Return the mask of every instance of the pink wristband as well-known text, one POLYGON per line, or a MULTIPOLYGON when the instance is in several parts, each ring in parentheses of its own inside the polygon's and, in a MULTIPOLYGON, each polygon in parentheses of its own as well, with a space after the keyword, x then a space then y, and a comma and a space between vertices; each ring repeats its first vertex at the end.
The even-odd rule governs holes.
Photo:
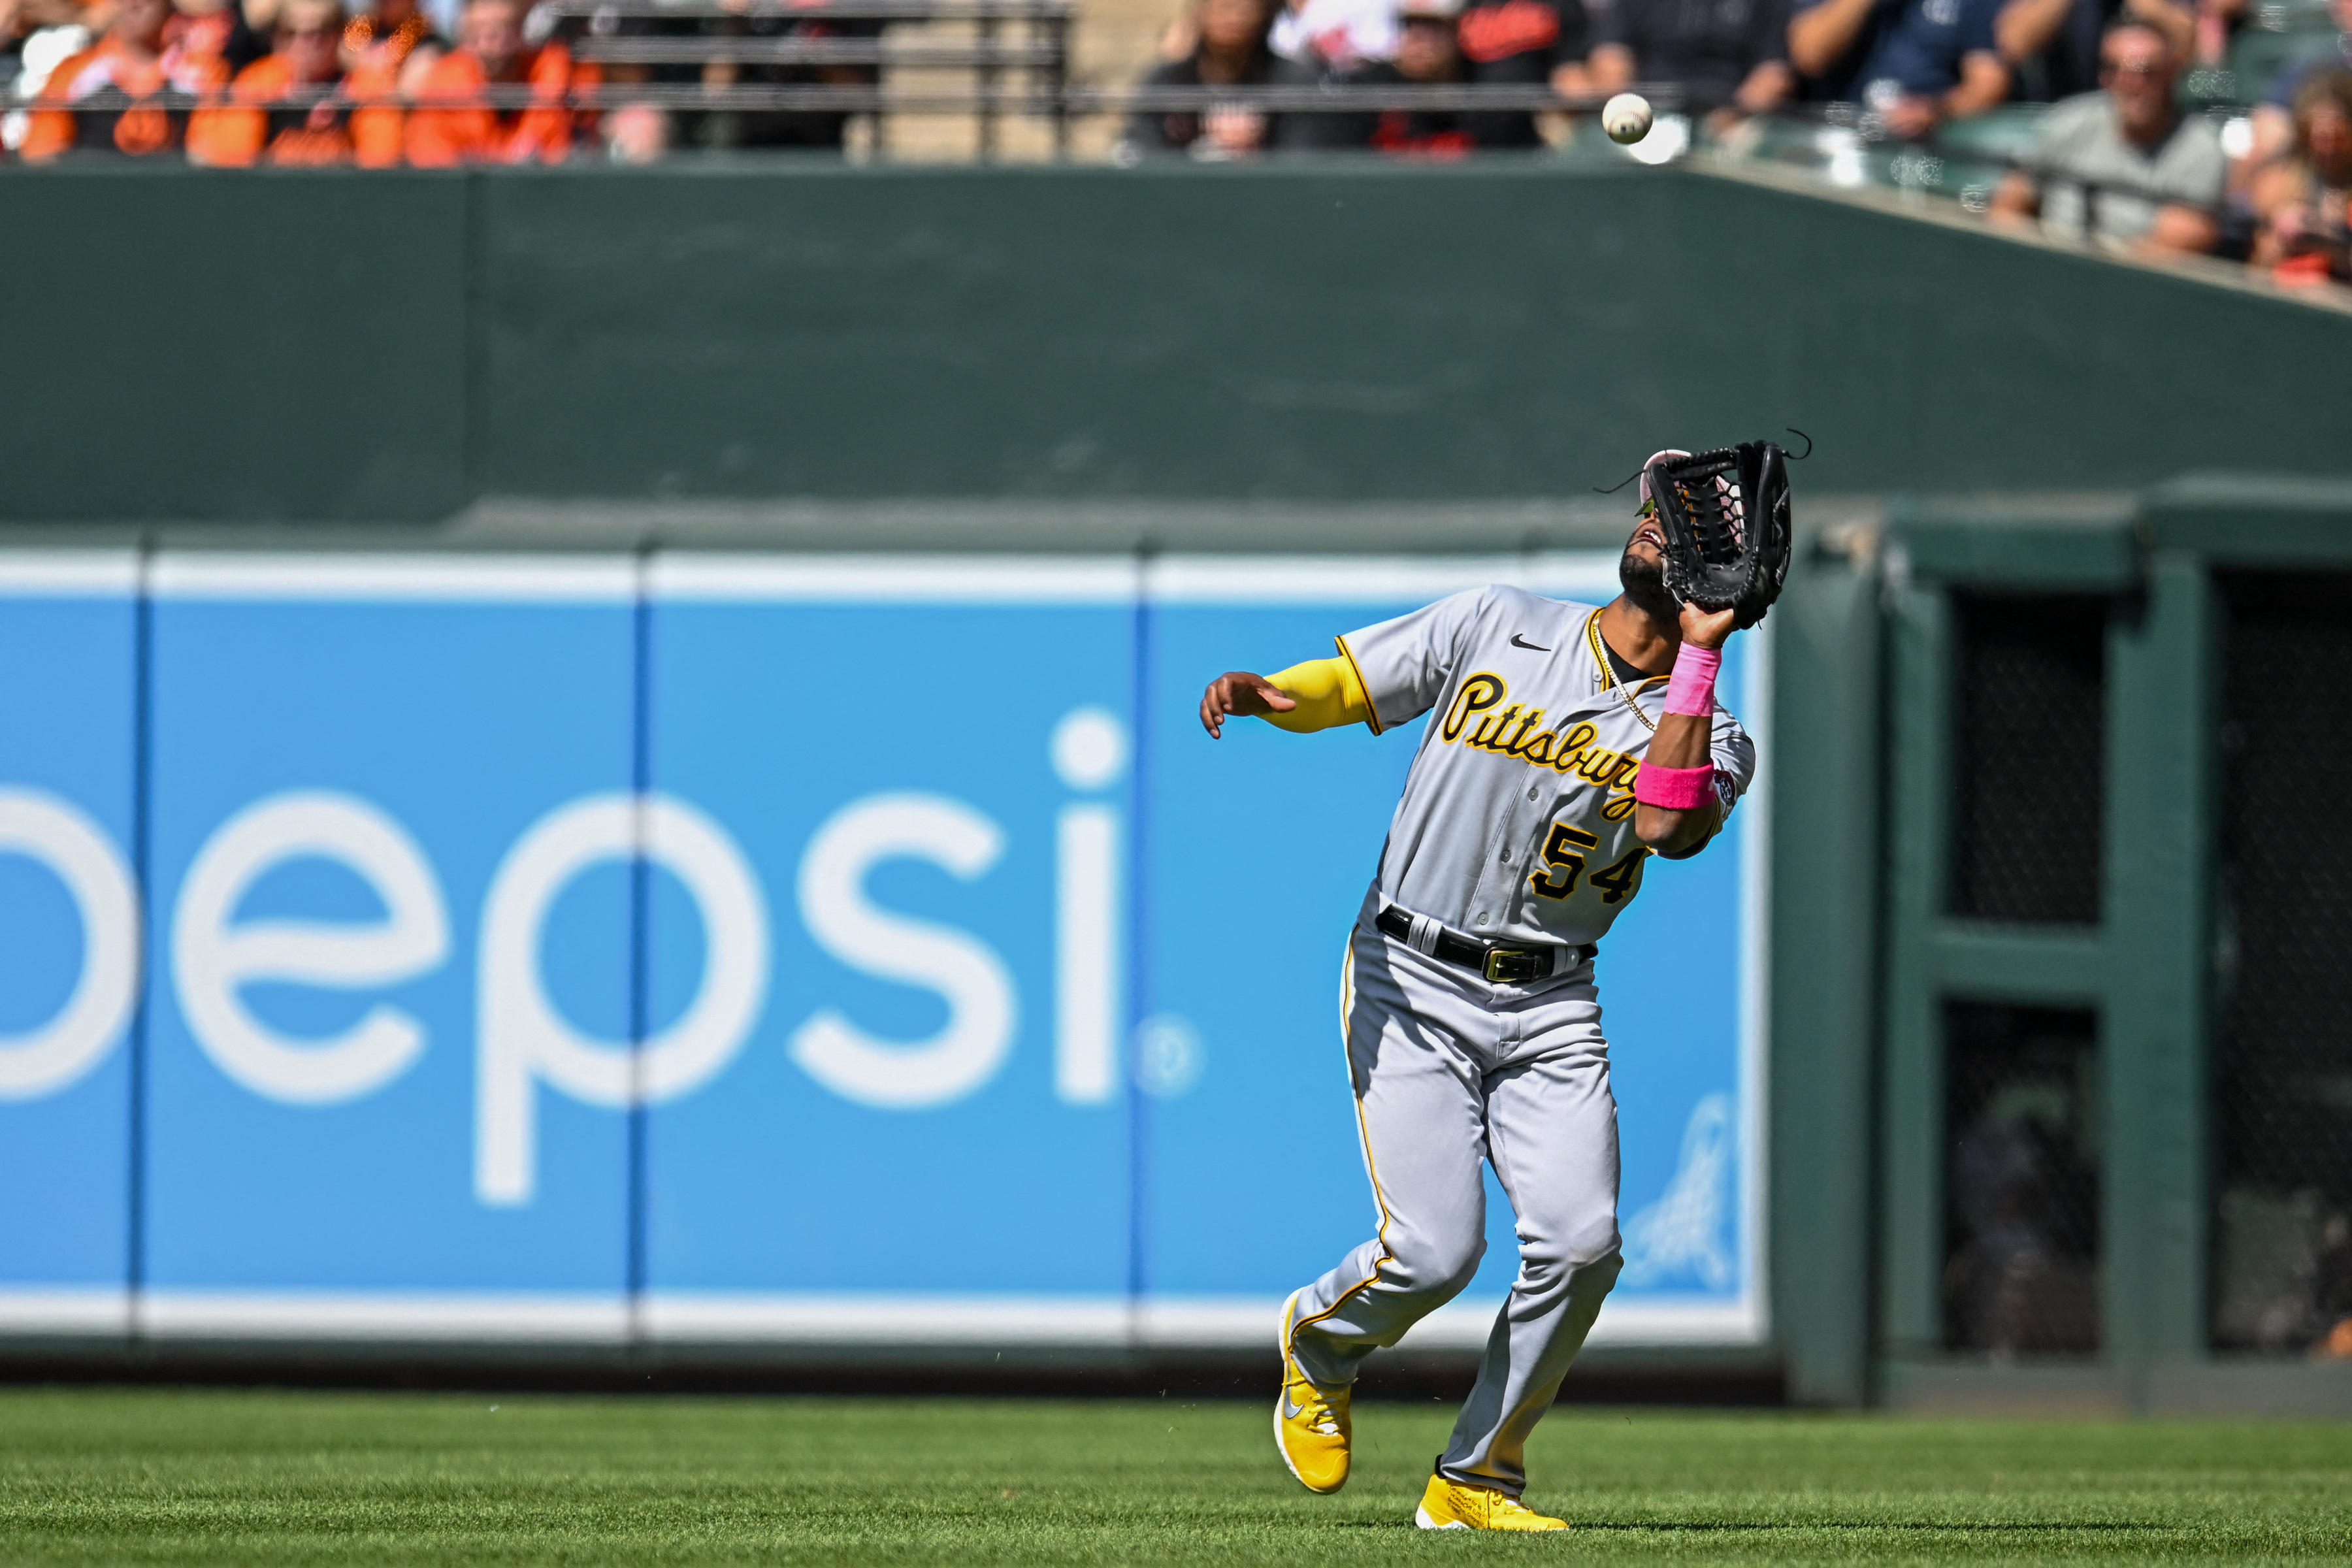
POLYGON ((1720 649, 1703 648, 1685 641, 1680 645, 1672 671, 1664 704, 1665 713, 1711 718, 1714 709, 1714 688, 1721 660, 1720 649))
POLYGON ((1710 765, 1693 768, 1666 768, 1644 762, 1636 775, 1633 793, 1636 802, 1667 809, 1688 810, 1696 808, 1713 800, 1714 768, 1710 765))

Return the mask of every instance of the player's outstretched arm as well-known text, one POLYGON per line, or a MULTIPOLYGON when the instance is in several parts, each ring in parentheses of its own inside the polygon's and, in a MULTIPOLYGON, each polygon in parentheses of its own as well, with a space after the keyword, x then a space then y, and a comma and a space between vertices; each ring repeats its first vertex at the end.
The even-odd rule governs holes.
MULTIPOLYGON (((1633 821, 1635 836, 1652 849, 1664 855, 1676 855, 1701 844, 1716 827, 1721 809, 1713 799, 1682 810, 1637 801, 1633 821)), ((1660 719, 1643 765, 1666 770, 1695 769, 1712 766, 1712 715, 1668 712, 1660 719)), ((1685 604, 1679 614, 1682 642, 1700 648, 1719 649, 1735 628, 1736 610, 1709 612, 1685 604)))
POLYGON ((1310 732, 1370 720, 1370 705, 1347 660, 1336 658, 1306 661, 1265 678, 1245 671, 1231 671, 1210 683, 1202 701, 1201 721, 1213 738, 1221 738, 1223 721, 1228 715, 1261 716, 1277 727, 1296 732, 1310 732))

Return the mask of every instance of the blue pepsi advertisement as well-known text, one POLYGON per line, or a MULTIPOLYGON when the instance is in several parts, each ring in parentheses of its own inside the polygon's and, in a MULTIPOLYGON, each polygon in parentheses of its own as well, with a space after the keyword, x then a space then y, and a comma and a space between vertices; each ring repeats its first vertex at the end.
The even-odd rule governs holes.
MULTIPOLYGON (((1592 603, 1615 592, 1612 556, 1473 559, 94 553, 0 552, 0 1332, 735 1343, 1227 1345, 1270 1342, 1278 1301, 1368 1236, 1374 1222, 1338 1033, 1339 962, 1422 726, 1297 736, 1245 721, 1212 744, 1194 717, 1207 679, 1328 655, 1334 635, 1492 580, 1592 603)), ((1654 868, 1599 961, 1622 1125, 1626 1267, 1595 1342, 1742 1344, 1762 1339, 1763 806, 1759 787, 1706 855, 1654 868)), ((1407 1343, 1479 1344, 1514 1269, 1509 1206, 1489 1185, 1490 1252, 1479 1279, 1407 1343)), ((1721 689, 1761 740, 1769 642, 1737 639, 1721 689)))
POLYGON ((131 1265, 132 1077, 124 1041, 132 1027, 140 974, 142 903, 132 860, 138 812, 139 566, 133 554, 13 552, 0 563, 0 1331, 123 1331, 131 1265))

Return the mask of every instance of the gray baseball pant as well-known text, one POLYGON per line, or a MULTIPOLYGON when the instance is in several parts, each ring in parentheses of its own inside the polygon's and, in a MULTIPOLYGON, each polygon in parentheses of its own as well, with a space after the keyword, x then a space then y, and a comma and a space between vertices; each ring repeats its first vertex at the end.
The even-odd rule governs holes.
POLYGON ((1485 1191, 1478 1165, 1485 1156, 1515 1209, 1521 1268, 1489 1337, 1478 1377, 1436 1468, 1447 1479, 1521 1492, 1526 1439, 1551 1403, 1622 1266, 1616 1213, 1620 1165, 1615 1110, 1591 962, 1527 985, 1492 984, 1382 934, 1369 923, 1370 904, 1351 936, 1341 998, 1345 1039, 1366 1160, 1380 1215, 1379 1232, 1303 1292, 1293 1321, 1292 1349, 1307 1376, 1325 1387, 1347 1386, 1373 1348, 1394 1345, 1414 1322, 1460 1292, 1473 1279, 1485 1248, 1485 1191))

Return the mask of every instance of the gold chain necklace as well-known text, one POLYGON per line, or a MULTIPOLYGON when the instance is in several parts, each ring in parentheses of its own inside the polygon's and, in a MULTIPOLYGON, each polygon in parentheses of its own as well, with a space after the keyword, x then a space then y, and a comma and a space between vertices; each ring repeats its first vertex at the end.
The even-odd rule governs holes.
POLYGON ((1605 689, 1614 689, 1636 719, 1654 736, 1656 725, 1642 709, 1625 686, 1616 679, 1604 642, 1597 626, 1601 610, 1595 609, 1588 618, 1586 628, 1587 637, 1605 689))

